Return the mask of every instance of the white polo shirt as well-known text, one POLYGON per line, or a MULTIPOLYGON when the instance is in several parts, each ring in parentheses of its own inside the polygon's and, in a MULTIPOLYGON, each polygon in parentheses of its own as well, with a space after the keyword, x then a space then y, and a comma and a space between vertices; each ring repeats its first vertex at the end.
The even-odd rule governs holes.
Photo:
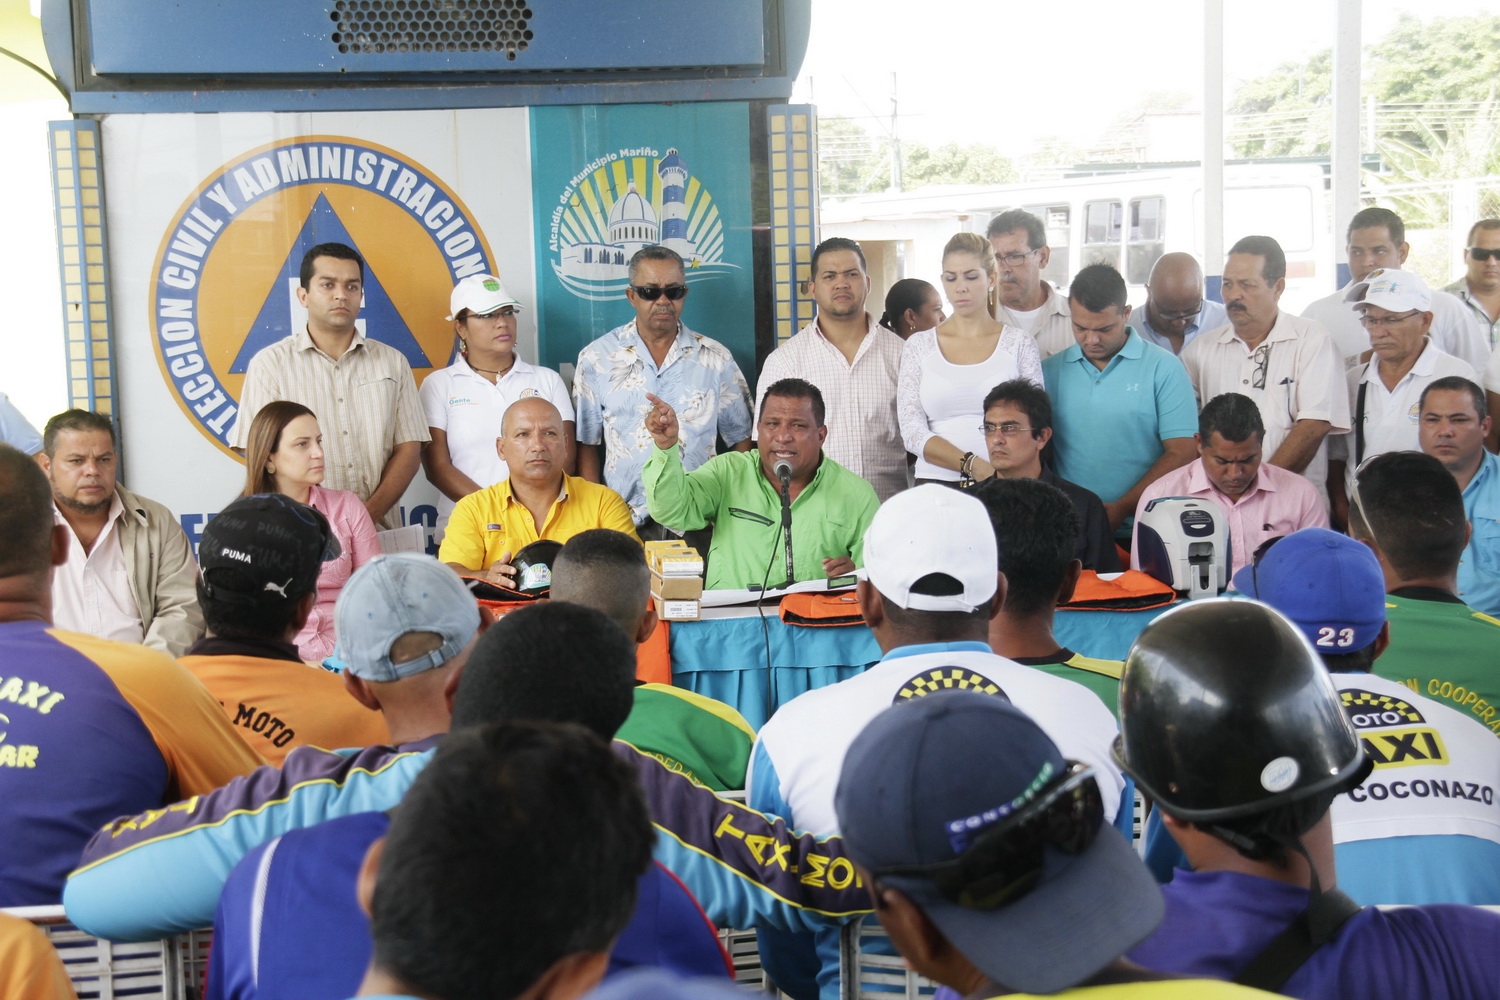
POLYGON ((85 552, 77 536, 54 505, 54 522, 68 527, 68 556, 66 562, 55 568, 52 585, 53 605, 53 622, 58 628, 138 645, 143 641, 145 631, 131 588, 129 571, 125 560, 118 528, 125 509, 118 494, 113 492, 107 521, 90 551, 85 552))
POLYGON ((1493 354, 1483 373, 1483 388, 1492 393, 1500 394, 1500 350, 1496 350, 1493 354))
MULTIPOLYGON (((1298 420, 1322 420, 1331 423, 1331 434, 1349 430, 1349 404, 1344 369, 1331 337, 1319 323, 1280 310, 1275 325, 1259 347, 1269 347, 1263 388, 1256 388, 1257 354, 1238 337, 1232 324, 1204 334, 1185 346, 1180 356, 1193 383, 1200 407, 1218 395, 1235 391, 1256 401, 1266 429, 1263 454, 1267 460, 1274 454, 1298 420)), ((1326 497, 1327 439, 1302 473, 1326 497)))
MULTIPOLYGON (((1363 422, 1363 458, 1395 451, 1419 450, 1420 400, 1423 389, 1438 379, 1456 375, 1475 380, 1475 372, 1468 363, 1443 352, 1428 338, 1413 368, 1400 379, 1393 390, 1388 390, 1378 372, 1378 359, 1374 357, 1350 369, 1346 374, 1353 427, 1363 422), (1363 414, 1359 412, 1358 396, 1361 386, 1366 387, 1363 414)), ((1352 490, 1354 473, 1361 459, 1356 453, 1356 432, 1352 428, 1349 433, 1329 438, 1329 459, 1346 462, 1345 480, 1346 496, 1352 490)))
MULTIPOLYGON (((451 460, 456 468, 484 488, 508 478, 508 467, 495 450, 504 412, 512 404, 524 398, 540 397, 554 403, 566 423, 576 420, 567 387, 556 371, 525 362, 517 355, 512 369, 492 383, 473 370, 462 355, 451 366, 428 374, 419 391, 422 407, 428 427, 445 432, 451 460)), ((456 503, 440 493, 438 511, 446 516, 456 503)))
MULTIPOLYGON (((1430 309, 1433 315, 1429 336, 1434 344, 1443 352, 1466 362, 1477 370, 1482 370, 1491 353, 1488 341, 1472 320, 1468 307, 1453 294, 1434 289, 1430 309)), ((1334 340, 1337 351, 1347 366, 1354 367, 1358 362, 1358 357, 1370 349, 1369 334, 1359 322, 1359 313, 1344 298, 1353 282, 1331 295, 1315 301, 1307 306, 1302 315, 1321 324, 1334 340)))

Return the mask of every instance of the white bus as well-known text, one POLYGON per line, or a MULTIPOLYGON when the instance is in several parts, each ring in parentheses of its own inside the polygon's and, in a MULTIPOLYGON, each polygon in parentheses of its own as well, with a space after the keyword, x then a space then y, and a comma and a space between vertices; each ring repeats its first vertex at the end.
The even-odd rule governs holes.
MULTIPOLYGON (((824 201, 821 206, 821 235, 858 239, 870 259, 873 306, 896 279, 920 277, 940 287, 941 248, 956 231, 984 232, 991 217, 1006 209, 1022 207, 1044 220, 1052 253, 1044 277, 1064 291, 1072 275, 1088 263, 1105 262, 1119 268, 1127 281, 1132 306, 1144 302, 1144 284, 1155 260, 1165 252, 1186 251, 1202 260, 1204 204, 1200 168, 1168 167, 1132 172, 1114 172, 1042 182, 986 187, 938 187, 910 193, 872 195, 824 201)), ((1335 288, 1335 248, 1341 245, 1329 232, 1324 170, 1317 163, 1226 165, 1223 215, 1225 252, 1240 237, 1253 234, 1273 236, 1282 246, 1288 259, 1287 287, 1281 307, 1294 312, 1335 288)))

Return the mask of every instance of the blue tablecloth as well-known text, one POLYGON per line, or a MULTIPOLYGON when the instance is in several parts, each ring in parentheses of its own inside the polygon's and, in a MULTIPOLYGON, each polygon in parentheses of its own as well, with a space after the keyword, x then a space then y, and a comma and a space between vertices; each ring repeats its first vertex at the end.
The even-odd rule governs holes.
MULTIPOLYGON (((855 676, 880 659, 882 654, 867 625, 812 627, 784 624, 770 607, 763 622, 750 608, 736 616, 672 623, 669 642, 674 684, 734 706, 758 730, 778 707, 805 691, 855 676), (766 666, 768 643, 770 670, 766 666)), ((1122 659, 1137 634, 1165 608, 1134 612, 1058 611, 1053 629, 1060 644, 1078 653, 1099 658, 1122 659)))

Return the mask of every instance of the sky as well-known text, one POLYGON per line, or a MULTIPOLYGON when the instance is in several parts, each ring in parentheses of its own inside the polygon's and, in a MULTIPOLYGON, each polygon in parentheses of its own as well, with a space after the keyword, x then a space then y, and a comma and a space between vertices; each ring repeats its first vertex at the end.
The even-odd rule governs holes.
MULTIPOLYGON (((861 0, 860 4, 812 0, 812 29, 808 52, 792 98, 795 103, 815 103, 822 115, 867 116, 860 124, 875 132, 877 114, 888 125, 895 72, 901 138, 939 145, 947 142, 992 144, 1012 158, 1031 151, 1041 137, 1056 136, 1086 144, 1152 93, 1186 91, 1201 108, 1202 74, 1202 0, 1071 0, 1026 4, 1008 0, 861 0)), ((1256 0, 1253 4, 1225 3, 1224 74, 1227 101, 1238 84, 1333 44, 1335 0, 1256 0)), ((1500 11, 1500 0, 1364 0, 1362 33, 1365 45, 1384 37, 1404 9, 1428 18, 1500 11)))

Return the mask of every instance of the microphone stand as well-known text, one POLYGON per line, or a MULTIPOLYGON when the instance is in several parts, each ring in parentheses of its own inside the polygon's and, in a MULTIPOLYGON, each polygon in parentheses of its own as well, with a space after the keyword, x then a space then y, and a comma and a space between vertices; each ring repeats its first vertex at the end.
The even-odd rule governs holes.
POLYGON ((783 460, 776 463, 775 471, 780 482, 781 514, 787 578, 782 587, 789 587, 795 582, 792 537, 792 521, 790 492, 791 474, 791 465, 783 460))

